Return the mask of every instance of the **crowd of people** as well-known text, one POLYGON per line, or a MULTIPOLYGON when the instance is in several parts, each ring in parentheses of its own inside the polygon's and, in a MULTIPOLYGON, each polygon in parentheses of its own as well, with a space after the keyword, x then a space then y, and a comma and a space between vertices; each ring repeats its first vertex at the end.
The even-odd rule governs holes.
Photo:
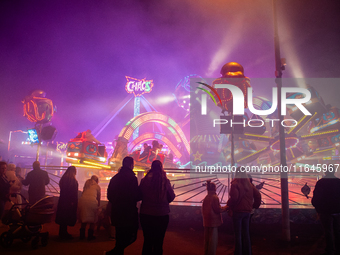
POLYGON ((12 163, 7 164, 6 162, 2 161, 0 163, 0 219, 3 214, 5 210, 9 210, 13 203, 16 204, 21 204, 26 201, 22 201, 22 196, 16 194, 21 194, 22 186, 29 186, 28 191, 28 200, 32 205, 41 199, 45 197, 45 185, 48 185, 50 180, 48 175, 46 171, 41 170, 39 161, 35 161, 33 164, 33 170, 28 173, 25 179, 21 176, 21 168, 16 166, 12 163))
MULTIPOLYGON (((163 254, 163 242, 169 222, 170 203, 175 199, 175 193, 160 161, 155 159, 152 163, 151 167, 139 184, 134 171, 134 159, 128 156, 123 159, 121 167, 116 175, 112 177, 107 189, 108 206, 111 212, 111 224, 115 229, 115 246, 112 250, 103 252, 107 255, 112 254, 124 254, 124 250, 137 239, 137 232, 140 224, 142 228, 144 240, 142 251, 142 255, 155 254, 163 254), (141 202, 139 216, 137 204, 140 200, 141 202)), ((250 219, 254 209, 260 208, 261 200, 261 194, 252 183, 251 177, 238 169, 231 184, 229 198, 225 206, 221 206, 219 198, 216 192, 216 184, 208 179, 206 183, 207 194, 203 200, 202 207, 202 214, 204 230, 204 255, 215 255, 218 243, 218 227, 222 225, 222 213, 227 212, 232 218, 235 240, 234 254, 252 254, 249 230, 250 219)), ((60 196, 58 202, 55 221, 59 226, 59 237, 63 240, 74 239, 67 231, 68 226, 74 226, 79 219, 81 225, 79 237, 81 240, 85 239, 87 224, 88 228, 87 240, 95 240, 94 227, 97 222, 101 198, 101 189, 98 183, 98 177, 94 175, 86 181, 80 199, 78 199, 78 182, 76 178, 77 171, 74 166, 70 166, 59 180, 60 196)), ((326 254, 340 254, 340 179, 335 177, 334 171, 327 171, 324 177, 317 182, 313 194, 312 203, 318 214, 325 231, 326 243, 326 254)), ((47 172, 42 170, 38 161, 33 162, 33 170, 29 172, 25 178, 21 177, 20 168, 16 168, 14 164, 8 164, 2 161, 0 165, 0 217, 6 209, 6 203, 21 203, 19 196, 10 196, 11 193, 20 193, 22 185, 28 186, 29 203, 33 204, 45 197, 45 187, 50 181, 47 172)))
POLYGON ((137 178, 133 172, 134 165, 134 161, 132 157, 125 157, 122 162, 122 166, 118 173, 110 181, 107 191, 107 197, 112 206, 111 213, 112 224, 116 230, 116 243, 114 248, 104 254, 124 254, 124 249, 136 240, 139 223, 138 216, 137 202, 141 200, 140 215, 140 222, 143 230, 144 242, 142 252, 143 255, 150 254, 163 254, 163 242, 169 221, 169 214, 170 210, 169 205, 175 198, 175 194, 169 180, 164 171, 162 163, 158 160, 153 161, 150 169, 146 175, 141 181, 139 187, 137 178))
MULTIPOLYGON (((107 191, 107 197, 109 201, 111 210, 111 223, 115 228, 115 237, 116 241, 115 246, 112 250, 106 252, 106 254, 124 254, 124 249, 136 240, 139 226, 139 222, 137 202, 141 200, 140 216, 140 220, 143 231, 144 239, 142 254, 163 254, 163 242, 169 219, 169 204, 174 200, 175 196, 169 180, 166 176, 161 162, 158 160, 153 161, 150 169, 139 185, 137 178, 133 171, 134 165, 134 161, 132 157, 125 157, 117 174, 110 181, 107 191)), ((82 194, 78 203, 78 183, 76 179, 76 168, 72 166, 66 170, 59 183, 60 189, 60 195, 56 215, 56 223, 60 225, 59 232, 59 237, 64 240, 72 239, 73 237, 67 231, 67 226, 75 226, 77 219, 77 207, 79 210, 79 221, 81 222, 80 235, 80 239, 84 239, 87 225, 89 225, 87 240, 91 240, 95 239, 94 232, 94 226, 98 219, 101 189, 98 184, 98 177, 94 175, 88 180, 85 183, 82 194)))
POLYGON ((223 224, 221 212, 227 212, 232 217, 235 239, 235 250, 234 254, 251 254, 251 245, 249 231, 249 226, 251 214, 253 210, 259 208, 261 201, 261 194, 250 181, 246 173, 237 170, 234 179, 231 183, 230 196, 225 206, 221 207, 216 191, 216 184, 208 180, 206 184, 208 194, 205 197, 202 204, 202 210, 204 230, 204 255, 215 255, 216 253, 218 241, 218 227, 223 224))
MULTIPOLYGON (((142 255, 153 254, 163 254, 163 242, 169 221, 170 203, 174 200, 175 194, 170 182, 166 175, 160 160, 153 160, 150 169, 138 186, 138 181, 133 171, 135 160, 131 157, 125 157, 117 174, 111 179, 107 191, 107 198, 110 204, 111 212, 111 223, 115 228, 116 243, 114 248, 104 254, 124 254, 124 249, 136 240, 139 222, 143 231, 144 241, 142 255), (141 201, 139 217, 138 216, 137 201, 141 201)), ((221 213, 225 211, 233 212, 236 241, 235 245, 237 254, 243 254, 242 249, 250 250, 249 225, 250 214, 253 208, 258 208, 261 200, 260 194, 245 176, 237 175, 231 186, 230 198, 226 206, 221 207, 216 191, 216 186, 213 182, 207 181, 207 194, 202 205, 203 225, 204 223, 205 254, 216 254, 218 234, 217 228, 222 224, 221 213)), ((69 166, 59 181, 60 191, 55 221, 59 226, 59 236, 63 241, 74 238, 67 231, 68 226, 74 226, 78 219, 81 223, 79 239, 85 239, 87 225, 89 225, 87 239, 91 240, 95 239, 94 232, 94 226, 98 219, 101 189, 98 183, 98 177, 94 175, 85 183, 81 197, 78 202, 78 183, 76 177, 77 169, 73 166, 69 166)), ((19 180, 20 185, 29 185, 29 200, 32 204, 45 196, 45 187, 49 182, 48 173, 40 169, 40 165, 37 160, 33 165, 33 170, 28 173, 25 179, 19 180)), ((6 190, 2 194, 19 191, 11 178, 1 178, 6 181, 8 185, 0 185, 6 190)), ((6 173, 7 164, 3 163, 1 173, 6 173)), ((6 196, 2 196, 2 201, 7 200, 6 196)))

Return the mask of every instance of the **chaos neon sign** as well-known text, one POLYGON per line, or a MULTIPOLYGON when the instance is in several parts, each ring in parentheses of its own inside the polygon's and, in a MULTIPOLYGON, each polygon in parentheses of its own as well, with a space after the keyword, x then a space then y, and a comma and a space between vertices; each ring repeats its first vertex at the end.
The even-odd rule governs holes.
POLYGON ((126 91, 130 94, 132 94, 133 93, 135 97, 138 97, 146 93, 150 93, 151 92, 154 85, 153 82, 153 80, 146 80, 146 78, 142 79, 138 79, 126 76, 127 82, 125 86, 126 91))

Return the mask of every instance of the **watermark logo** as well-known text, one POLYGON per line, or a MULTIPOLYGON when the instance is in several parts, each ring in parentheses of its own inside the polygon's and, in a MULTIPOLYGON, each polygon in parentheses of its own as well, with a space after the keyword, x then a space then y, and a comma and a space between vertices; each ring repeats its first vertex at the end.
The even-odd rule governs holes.
MULTIPOLYGON (((272 88, 272 103, 270 109, 255 109, 253 101, 253 91, 251 87, 248 87, 246 91, 247 99, 242 91, 238 86, 230 84, 217 84, 213 87, 201 82, 197 82, 200 84, 211 90, 209 92, 206 88, 196 87, 205 92, 201 96, 201 115, 207 115, 207 94, 209 95, 216 105, 222 108, 222 113, 226 110, 223 105, 220 95, 218 93, 217 89, 225 89, 229 90, 233 99, 232 102, 232 116, 222 116, 218 119, 213 119, 213 128, 220 124, 221 126, 221 133, 230 133, 231 131, 227 126, 223 127, 222 125, 228 125, 229 123, 230 128, 234 125, 239 125, 253 127, 263 127, 267 121, 269 122, 273 128, 275 122, 279 121, 279 119, 266 119, 265 121, 260 118, 258 119, 251 119, 247 121, 243 118, 245 111, 245 99, 251 113, 257 115, 269 115, 275 112, 278 106, 278 91, 276 87, 272 88)), ((309 90, 304 88, 291 87, 287 88, 281 88, 281 103, 282 115, 286 115, 286 109, 287 105, 293 105, 300 110, 305 115, 312 115, 302 104, 309 102, 311 98, 311 94, 309 90), (293 93, 302 95, 306 95, 304 97, 296 98, 287 98, 287 94, 291 94, 293 93)), ((280 124, 285 127, 295 127, 299 123, 294 119, 284 119, 280 124)), ((243 128, 238 131, 243 133, 243 128)))
POLYGON ((318 158, 324 161, 320 163, 337 160, 340 126, 340 112, 336 95, 332 89, 338 84, 338 80, 320 79, 302 79, 288 78, 282 79, 283 87, 278 89, 273 78, 255 78, 251 80, 232 78, 197 78, 190 80, 190 146, 191 152, 190 156, 191 166, 195 173, 228 174, 234 173, 231 166, 241 166, 248 172, 275 173, 288 172, 299 174, 306 172, 313 167, 298 167, 299 164, 306 164, 306 160, 318 158), (285 151, 287 165, 292 164, 290 171, 279 164, 280 160, 278 153, 282 150, 279 133, 283 126, 285 135, 285 151), (326 96, 324 101, 321 95, 326 96))
MULTIPOLYGON (((276 87, 272 88, 272 105, 270 109, 264 110, 255 109, 253 102, 253 92, 251 87, 247 87, 247 99, 245 99, 242 90, 238 87, 234 85, 228 84, 216 84, 215 88, 203 83, 199 83, 209 88, 216 96, 219 100, 222 106, 222 103, 216 89, 228 89, 231 93, 233 97, 233 115, 244 115, 245 111, 244 106, 244 101, 247 100, 248 106, 251 113, 258 115, 269 115, 275 112, 277 108, 278 104, 278 92, 276 87)), ((281 103, 282 115, 286 115, 286 105, 294 105, 303 112, 304 115, 312 115, 302 104, 308 102, 311 98, 311 94, 309 90, 304 88, 291 87, 289 88, 281 88, 281 103), (303 98, 287 98, 287 93, 299 93, 307 95, 303 98)), ((207 112, 207 94, 208 93, 217 106, 217 102, 211 93, 205 89, 197 87, 207 93, 201 95, 201 114, 206 116, 207 112)))

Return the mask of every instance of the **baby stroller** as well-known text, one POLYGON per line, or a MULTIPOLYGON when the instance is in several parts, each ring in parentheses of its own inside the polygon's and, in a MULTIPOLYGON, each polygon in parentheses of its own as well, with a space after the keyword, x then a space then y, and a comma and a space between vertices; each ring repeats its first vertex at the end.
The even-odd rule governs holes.
POLYGON ((48 223, 52 221, 52 217, 54 213, 53 209, 54 205, 53 197, 47 196, 41 199, 31 206, 25 198, 25 197, 18 193, 15 193, 10 195, 13 197, 19 194, 26 203, 16 204, 11 201, 12 206, 8 212, 4 216, 2 220, 3 223, 9 226, 9 230, 3 233, 0 237, 0 244, 5 248, 9 247, 13 242, 14 239, 20 239, 24 242, 29 242, 32 238, 31 245, 33 249, 37 249, 40 237, 42 246, 46 246, 48 244, 49 232, 42 232, 43 227, 42 224, 48 223))

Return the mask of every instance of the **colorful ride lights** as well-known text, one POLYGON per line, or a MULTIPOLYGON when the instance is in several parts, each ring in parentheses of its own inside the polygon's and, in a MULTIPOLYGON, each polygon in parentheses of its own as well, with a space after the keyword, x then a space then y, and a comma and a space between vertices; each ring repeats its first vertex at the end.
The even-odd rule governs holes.
POLYGON ((304 138, 311 137, 320 136, 322 135, 335 133, 339 132, 339 129, 335 129, 335 130, 326 131, 317 133, 314 133, 306 135, 302 135, 301 137, 304 138))
POLYGON ((67 155, 68 157, 72 156, 75 157, 79 157, 80 155, 80 154, 76 152, 77 153, 68 152, 67 155))
POLYGON ((55 111, 55 109, 51 100, 45 97, 46 95, 45 91, 39 90, 35 90, 28 96, 26 96, 24 100, 22 100, 24 112, 24 116, 26 116, 29 121, 38 123, 39 124, 44 124, 50 122, 53 115, 55 111))
POLYGON ((111 166, 106 165, 98 163, 97 163, 90 161, 84 160, 83 163, 89 165, 95 166, 97 167, 101 167, 107 169, 111 169, 111 166))
POLYGON ((335 124, 339 122, 340 121, 339 117, 338 119, 336 119, 329 121, 329 122, 319 126, 314 127, 309 131, 312 133, 313 133, 321 129, 323 129, 330 126, 335 124))
POLYGON ((80 161, 81 160, 77 158, 67 157, 66 160, 67 163, 73 163, 71 164, 75 163, 79 163, 80 161))
MULTIPOLYGON (((71 152, 67 153, 68 160, 69 159, 74 159, 71 157, 76 157, 78 161, 78 158, 81 158, 86 156, 82 153, 69 153, 71 152)), ((101 162, 105 162, 106 160, 106 158, 104 157, 97 157, 96 159, 101 162)))
MULTIPOLYGON (((285 141, 286 150, 289 149, 293 148, 297 146, 299 142, 299 139, 296 137, 287 137, 286 136, 285 141)), ((271 146, 270 145, 271 150, 276 152, 280 150, 280 140, 277 140, 273 142, 271 146)))
POLYGON ((102 169, 102 167, 90 165, 80 164, 75 163, 71 163, 72 165, 73 166, 81 168, 85 168, 96 169, 102 169))
POLYGON ((306 156, 302 156, 302 157, 297 158, 297 161, 300 161, 306 158, 306 156))

